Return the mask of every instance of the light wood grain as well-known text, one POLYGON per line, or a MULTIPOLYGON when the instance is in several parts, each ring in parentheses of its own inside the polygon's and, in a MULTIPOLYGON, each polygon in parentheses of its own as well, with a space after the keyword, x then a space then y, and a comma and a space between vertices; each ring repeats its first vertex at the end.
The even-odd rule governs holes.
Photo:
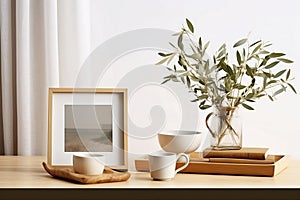
POLYGON ((48 95, 48 135, 47 158, 47 163, 52 163, 52 122, 52 114, 53 98, 53 93, 55 89, 53 88, 49 88, 48 95))
POLYGON ((119 92, 122 92, 123 96, 123 120, 124 118, 123 126, 124 144, 124 153, 125 165, 127 169, 128 167, 128 91, 127 89, 123 89, 119 92))
POLYGON ((52 94, 55 93, 125 93, 123 92, 128 90, 126 88, 49 88, 49 90, 52 94))
POLYGON ((32 157, 28 156, 0 156, 0 188, 178 188, 256 188, 300 188, 300 160, 291 160, 288 168, 283 171, 275 177, 262 177, 240 176, 217 175, 197 174, 191 174, 181 173, 177 174, 175 178, 169 181, 152 181, 148 172, 137 172, 131 171, 131 177, 128 181, 124 182, 97 184, 90 184, 88 185, 72 183, 54 178, 43 169, 42 162, 46 160, 46 156, 36 156, 32 157))

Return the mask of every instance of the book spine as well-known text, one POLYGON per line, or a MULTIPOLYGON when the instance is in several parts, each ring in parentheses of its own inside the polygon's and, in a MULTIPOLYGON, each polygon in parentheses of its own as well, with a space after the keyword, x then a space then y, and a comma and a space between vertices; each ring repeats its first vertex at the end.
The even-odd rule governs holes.
POLYGON ((219 151, 221 152, 211 151, 207 151, 205 152, 204 153, 204 157, 207 158, 232 158, 249 159, 253 159, 264 160, 265 158, 265 153, 242 153, 244 152, 236 153, 225 152, 219 151))

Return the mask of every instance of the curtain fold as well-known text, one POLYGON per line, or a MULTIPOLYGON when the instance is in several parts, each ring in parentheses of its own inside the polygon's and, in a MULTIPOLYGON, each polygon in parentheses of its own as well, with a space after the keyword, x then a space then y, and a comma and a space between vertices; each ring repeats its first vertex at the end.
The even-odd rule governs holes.
POLYGON ((90 12, 91 6, 89 0, 66 0, 62 1, 54 0, 0 0, 0 62, 1 60, 0 72, 0 155, 45 155, 47 150, 48 110, 48 87, 74 87, 77 75, 84 61, 91 51, 90 46, 90 12))
POLYGON ((16 30, 16 0, 2 0, 1 3, 1 9, 0 11, 1 15, 0 20, 1 18, 1 124, 2 124, 0 132, 1 138, 1 153, 10 155, 17 154, 17 113, 16 84, 16 36, 15 38, 16 30))
POLYGON ((1 0, 1 94, 1 108, 0 145, 0 153, 7 155, 45 155, 47 147, 47 122, 48 114, 47 109, 48 87, 59 87, 58 27, 57 29, 57 1, 37 0, 1 0))

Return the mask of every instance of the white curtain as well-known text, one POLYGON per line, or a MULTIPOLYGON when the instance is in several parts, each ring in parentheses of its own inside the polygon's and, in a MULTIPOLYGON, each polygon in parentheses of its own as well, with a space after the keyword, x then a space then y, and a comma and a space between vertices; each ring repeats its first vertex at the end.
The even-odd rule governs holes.
POLYGON ((67 82, 62 77, 69 76, 77 77, 71 73, 77 73, 80 68, 80 63, 84 58, 89 49, 89 19, 87 9, 89 9, 89 1, 79 0, 72 1, 68 0, 61 1, 55 0, 1 0, 0 7, 1 40, 0 57, 1 61, 0 114, 0 154, 11 155, 45 155, 47 147, 48 87, 71 87, 76 80, 67 82))

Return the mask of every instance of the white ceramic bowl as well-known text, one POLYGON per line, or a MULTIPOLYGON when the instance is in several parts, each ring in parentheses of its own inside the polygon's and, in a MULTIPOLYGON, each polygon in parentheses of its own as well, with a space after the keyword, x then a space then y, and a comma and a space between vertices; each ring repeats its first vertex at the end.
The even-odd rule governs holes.
POLYGON ((186 153, 188 154, 193 152, 198 149, 201 143, 203 134, 201 132, 191 131, 175 130, 172 130, 168 131, 163 131, 159 133, 158 132, 158 137, 159 143, 163 150, 168 152, 179 153, 186 153))
POLYGON ((75 153, 73 156, 73 168, 76 173, 78 173, 88 175, 98 175, 103 173, 104 167, 104 155, 94 153, 90 153, 86 152, 88 153, 75 153))

